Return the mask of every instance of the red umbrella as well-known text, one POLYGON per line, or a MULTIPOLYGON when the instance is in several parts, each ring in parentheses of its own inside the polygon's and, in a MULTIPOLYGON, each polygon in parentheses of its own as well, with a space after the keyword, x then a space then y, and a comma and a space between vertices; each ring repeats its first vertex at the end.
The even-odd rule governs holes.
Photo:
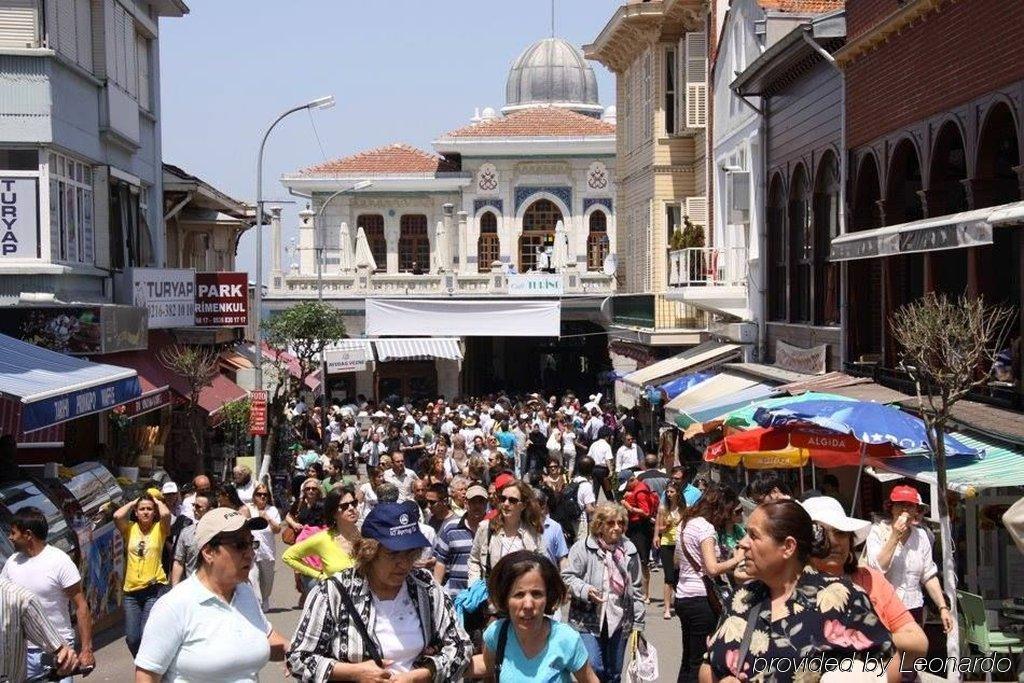
POLYGON ((883 458, 901 455, 901 451, 891 443, 875 444, 864 444, 853 435, 840 433, 812 425, 801 423, 776 427, 760 428, 734 432, 708 447, 704 458, 709 461, 736 461, 751 456, 763 458, 773 456, 789 458, 797 467, 809 457, 818 467, 858 466, 863 456, 883 458))

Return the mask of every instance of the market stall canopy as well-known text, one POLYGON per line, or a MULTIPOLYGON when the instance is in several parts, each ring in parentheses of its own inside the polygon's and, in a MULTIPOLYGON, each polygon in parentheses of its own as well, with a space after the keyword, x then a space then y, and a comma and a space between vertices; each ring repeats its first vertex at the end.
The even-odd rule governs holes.
POLYGON ((139 397, 142 390, 135 370, 96 363, 59 353, 4 335, 0 334, 0 433, 18 435, 44 428, 115 407, 139 397))
POLYGON ((373 339, 373 344, 376 349, 378 360, 384 362, 399 360, 420 360, 443 359, 457 361, 463 360, 463 354, 458 338, 396 338, 392 339, 373 339))
POLYGON ((650 384, 662 383, 679 376, 709 369, 731 360, 738 359, 742 354, 742 345, 711 341, 699 345, 679 354, 652 364, 627 375, 615 383, 616 403, 630 409, 635 406, 644 387, 650 384))
POLYGON ((746 390, 757 387, 764 391, 763 396, 770 394, 770 386, 750 377, 729 372, 723 372, 695 386, 679 395, 665 406, 665 420, 682 428, 701 421, 690 416, 690 411, 702 404, 721 399, 746 390))
POLYGON ((987 208, 977 209, 868 230, 848 233, 832 239, 830 250, 830 260, 834 262, 889 256, 910 253, 919 253, 992 244, 994 227, 1024 223, 1024 202, 1014 202, 987 208))
POLYGON ((481 337, 494 335, 497 329, 505 337, 559 337, 561 330, 561 303, 557 300, 457 299, 414 299, 368 298, 365 303, 366 335, 370 337, 391 336, 433 337, 440 336, 481 337))
POLYGON ((659 386, 658 388, 666 393, 669 399, 674 398, 683 392, 704 381, 711 378, 714 374, 707 372, 700 372, 690 374, 674 379, 659 386))

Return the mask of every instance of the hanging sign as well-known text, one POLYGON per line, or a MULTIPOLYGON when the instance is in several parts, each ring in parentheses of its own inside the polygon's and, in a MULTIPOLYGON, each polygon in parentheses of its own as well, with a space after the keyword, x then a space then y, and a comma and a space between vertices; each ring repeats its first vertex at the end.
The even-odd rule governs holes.
POLYGON ((250 420, 249 431, 251 435, 258 436, 264 436, 268 434, 267 421, 267 412, 269 393, 267 390, 254 390, 250 392, 250 420))
POLYGON ((133 274, 134 305, 148 308, 148 329, 159 329, 195 326, 196 272, 192 269, 134 268, 133 274))
POLYGON ((244 272, 201 272, 196 274, 195 311, 195 325, 200 326, 213 326, 238 327, 248 325, 248 274, 244 272))
POLYGON ((358 348, 338 349, 324 351, 328 374, 333 374, 355 372, 362 371, 367 369, 367 363, 365 347, 356 347, 358 348))
POLYGON ((38 179, 29 177, 0 177, 0 259, 6 260, 21 259, 35 259, 39 257, 38 190, 38 179))

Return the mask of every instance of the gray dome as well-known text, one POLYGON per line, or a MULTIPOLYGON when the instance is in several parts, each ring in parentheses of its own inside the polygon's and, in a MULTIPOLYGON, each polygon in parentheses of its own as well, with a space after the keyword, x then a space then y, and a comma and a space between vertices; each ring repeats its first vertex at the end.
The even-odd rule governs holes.
POLYGON ((533 44, 521 53, 510 69, 506 87, 506 103, 503 112, 539 105, 555 105, 592 115, 601 113, 603 109, 599 103, 596 77, 592 68, 587 62, 581 49, 561 38, 546 38, 533 44))

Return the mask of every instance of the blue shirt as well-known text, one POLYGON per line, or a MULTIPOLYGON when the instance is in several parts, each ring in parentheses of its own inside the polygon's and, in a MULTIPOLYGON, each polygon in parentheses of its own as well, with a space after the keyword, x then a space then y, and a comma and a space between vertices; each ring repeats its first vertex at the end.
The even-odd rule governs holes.
POLYGON ((545 553, 557 568, 560 560, 568 555, 569 551, 565 538, 564 530, 559 523, 548 516, 543 523, 542 543, 545 553))
POLYGON ((510 454, 516 453, 516 440, 514 434, 509 431, 501 431, 496 434, 496 439, 499 445, 503 448, 510 454))
POLYGON ((449 594, 453 597, 468 586, 468 564, 475 534, 469 529, 462 517, 443 526, 437 535, 434 544, 434 556, 438 562, 444 565, 447 571, 447 576, 444 586, 449 594))
POLYGON ((683 497, 688 507, 691 507, 697 503, 702 496, 702 491, 691 484, 687 484, 683 492, 683 497))
MULTIPOLYGON (((547 618, 550 628, 549 636, 542 650, 533 658, 527 659, 520 647, 514 627, 509 626, 502 667, 500 683, 532 683, 567 682, 572 680, 572 674, 580 670, 588 661, 587 651, 579 633, 566 624, 560 623, 547 618)), ((497 652, 500 626, 508 620, 502 619, 491 623, 484 632, 483 639, 486 647, 493 653, 497 652)))

